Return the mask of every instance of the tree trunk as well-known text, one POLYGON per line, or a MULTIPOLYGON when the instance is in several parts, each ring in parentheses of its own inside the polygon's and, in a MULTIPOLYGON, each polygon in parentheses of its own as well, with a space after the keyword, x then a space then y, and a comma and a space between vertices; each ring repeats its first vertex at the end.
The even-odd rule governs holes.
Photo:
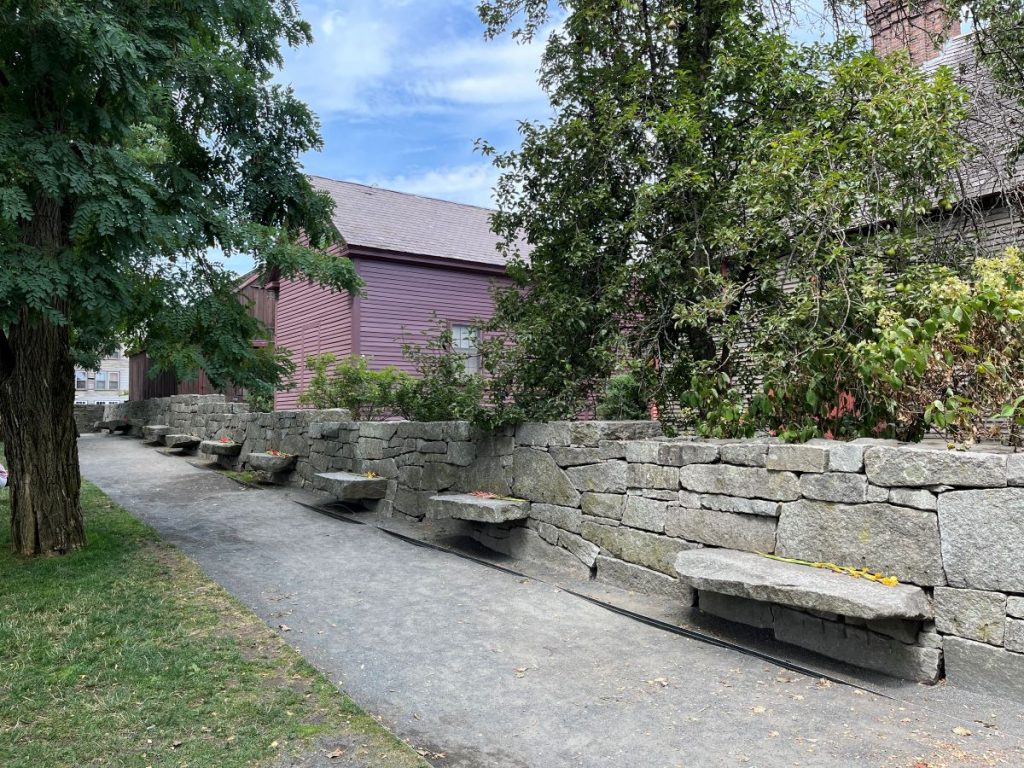
POLYGON ((8 354, 14 361, 0 385, 0 411, 3 415, 4 446, 10 475, 12 550, 23 555, 63 554, 82 547, 86 543, 79 495, 81 485, 73 409, 74 397, 74 370, 69 351, 69 332, 67 326, 56 326, 40 318, 25 319, 8 330, 8 354))
MULTIPOLYGON (((26 308, 21 310, 18 321, 6 329, 0 328, 0 422, 10 477, 12 550, 25 556, 63 554, 83 547, 85 539, 80 497, 80 476, 74 415, 74 369, 70 353, 70 331, 67 324, 59 325, 26 308)), ((67 243, 63 213, 55 200, 42 198, 35 203, 32 220, 23 228, 22 241, 36 249, 41 258, 55 258, 67 243)), ((54 301, 54 309, 66 316, 64 303, 54 301)))

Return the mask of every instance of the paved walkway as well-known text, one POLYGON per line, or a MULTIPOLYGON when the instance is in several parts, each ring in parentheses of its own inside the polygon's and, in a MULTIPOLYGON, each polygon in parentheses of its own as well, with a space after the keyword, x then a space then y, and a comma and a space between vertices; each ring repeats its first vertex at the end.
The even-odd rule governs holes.
POLYGON ((444 756, 433 761, 444 768, 706 768, 720 766, 794 766, 932 768, 941 766, 1024 765, 1019 710, 995 700, 944 698, 936 688, 915 700, 914 685, 902 702, 805 677, 733 651, 682 638, 614 614, 542 582, 519 578, 448 554, 407 544, 370 527, 336 521, 298 505, 287 490, 248 490, 226 478, 147 448, 134 439, 91 435, 80 440, 83 474, 197 561, 204 570, 274 627, 289 626, 285 638, 356 700, 409 742, 444 756), (956 727, 970 729, 972 736, 954 735, 956 727))

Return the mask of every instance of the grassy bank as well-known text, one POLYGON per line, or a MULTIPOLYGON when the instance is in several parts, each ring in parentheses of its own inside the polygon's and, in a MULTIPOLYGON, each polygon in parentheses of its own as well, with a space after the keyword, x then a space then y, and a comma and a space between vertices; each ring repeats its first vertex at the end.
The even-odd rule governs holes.
POLYGON ((89 542, 86 550, 61 558, 27 560, 10 555, 8 490, 0 490, 0 765, 10 768, 47 768, 51 766, 158 766, 227 768, 256 765, 425 767, 426 763, 333 687, 252 614, 204 576, 196 566, 88 483, 82 492, 89 542))

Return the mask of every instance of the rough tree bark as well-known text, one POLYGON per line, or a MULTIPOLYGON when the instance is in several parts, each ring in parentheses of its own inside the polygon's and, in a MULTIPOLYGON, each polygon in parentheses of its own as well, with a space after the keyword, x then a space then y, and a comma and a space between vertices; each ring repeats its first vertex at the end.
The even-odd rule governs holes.
MULTIPOLYGON (((81 548, 86 543, 80 500, 80 477, 73 407, 74 399, 74 369, 70 353, 70 332, 67 325, 59 325, 23 310, 17 323, 0 331, 0 423, 10 475, 12 550, 23 555, 62 554, 81 548)), ((26 242, 55 253, 64 240, 61 212, 55 204, 45 201, 36 205, 33 219, 22 234, 26 242)))

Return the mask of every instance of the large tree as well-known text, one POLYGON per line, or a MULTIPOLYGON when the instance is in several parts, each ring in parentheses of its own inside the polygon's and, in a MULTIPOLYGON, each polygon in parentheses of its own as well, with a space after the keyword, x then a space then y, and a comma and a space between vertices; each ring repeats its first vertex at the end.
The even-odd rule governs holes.
MULTIPOLYGON (((538 0, 490 0, 479 7, 491 36, 508 31, 528 39, 555 16, 559 22, 548 37, 539 77, 555 113, 549 122, 522 124, 522 148, 494 157, 503 174, 497 188, 500 211, 495 220, 513 256, 510 268, 519 285, 499 295, 495 329, 515 341, 495 343, 495 403, 512 418, 563 418, 584 408, 600 384, 626 360, 633 360, 646 397, 732 414, 774 373, 784 383, 791 369, 837 337, 871 326, 863 296, 866 279, 899 270, 920 258, 953 259, 965 243, 939 242, 932 212, 957 200, 955 171, 971 150, 961 134, 968 96, 948 70, 925 74, 903 56, 879 59, 854 37, 840 33, 833 44, 801 45, 788 33, 794 4, 757 0, 581 0, 556 4, 538 0), (533 246, 528 258, 517 257, 515 249, 524 234, 533 246)), ((830 5, 840 28, 849 6, 830 5)), ((977 13, 992 13, 993 3, 977 2, 977 13)), ((1019 58, 1000 57, 1007 72, 1019 58)))
POLYGON ((279 361, 251 350, 248 340, 256 328, 232 293, 232 279, 210 255, 212 249, 251 253, 259 270, 278 269, 283 276, 307 274, 337 289, 356 289, 357 278, 348 261, 329 257, 323 249, 334 239, 328 198, 315 192, 299 169, 298 156, 320 144, 316 117, 285 87, 272 83, 283 46, 309 43, 310 27, 299 17, 295 0, 186 0, 154 3, 149 0, 0 0, 0 421, 11 474, 13 548, 22 554, 65 553, 84 545, 79 495, 80 478, 73 417, 73 360, 94 361, 118 339, 144 326, 162 363, 184 369, 202 364, 239 383, 279 372, 279 361))

